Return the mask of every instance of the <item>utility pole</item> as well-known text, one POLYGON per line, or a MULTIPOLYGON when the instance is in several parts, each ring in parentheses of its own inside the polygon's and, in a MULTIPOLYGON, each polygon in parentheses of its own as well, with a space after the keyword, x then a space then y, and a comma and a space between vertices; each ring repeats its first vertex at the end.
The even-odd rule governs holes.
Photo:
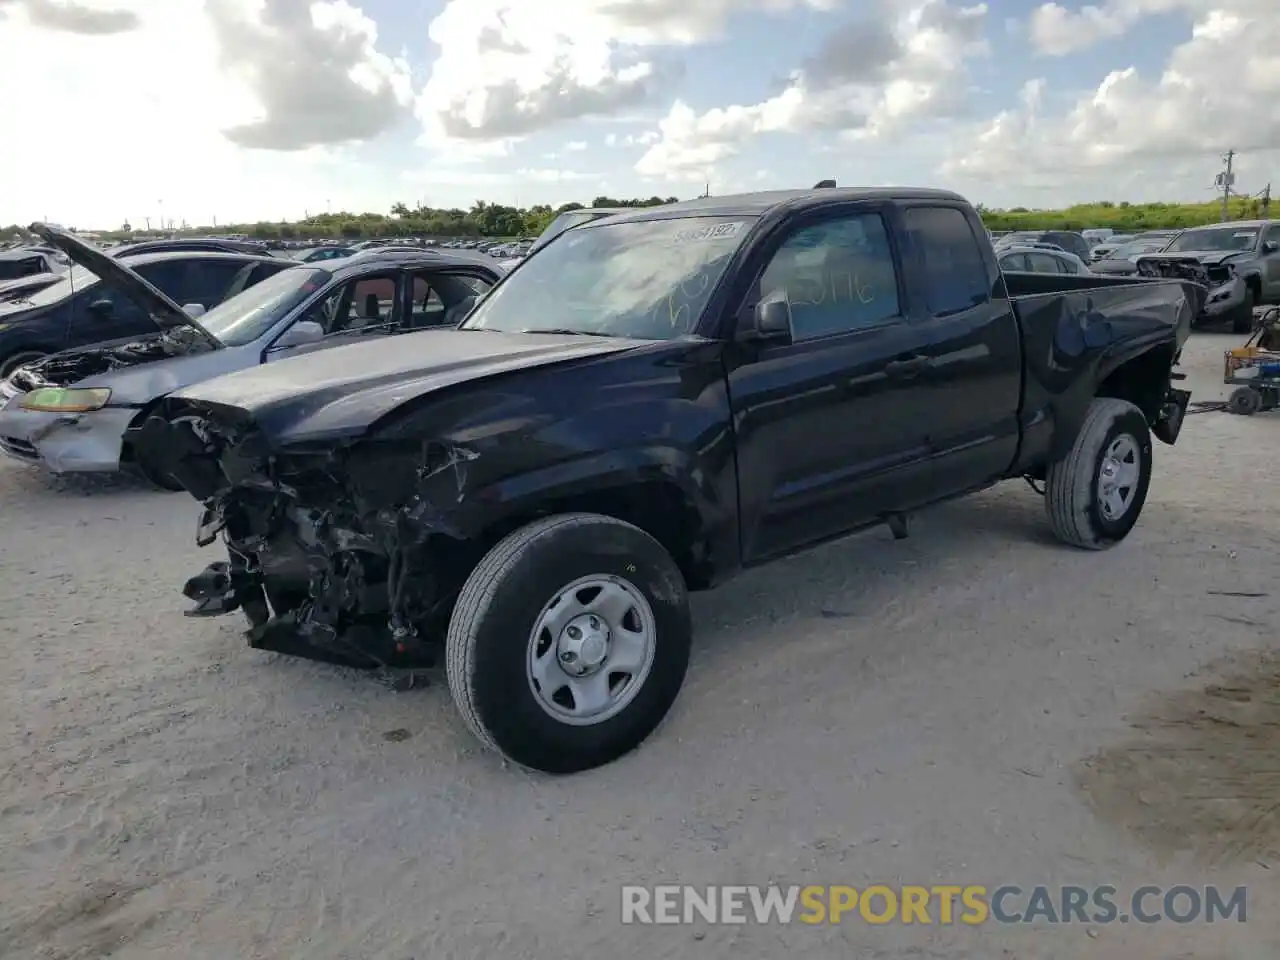
POLYGON ((1233 148, 1226 153, 1224 158, 1225 170, 1216 177, 1216 185, 1222 188, 1222 204, 1221 221, 1226 222, 1229 218, 1229 201, 1234 181, 1233 162, 1235 154, 1233 148))
POLYGON ((1269 219, 1269 212, 1271 188, 1271 184, 1269 182, 1264 189, 1262 199, 1261 207, 1262 219, 1269 219))

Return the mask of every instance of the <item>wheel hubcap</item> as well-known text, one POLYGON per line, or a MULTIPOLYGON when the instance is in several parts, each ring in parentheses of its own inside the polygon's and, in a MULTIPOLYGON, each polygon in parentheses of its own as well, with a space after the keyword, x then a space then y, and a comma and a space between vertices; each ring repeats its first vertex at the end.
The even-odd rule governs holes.
POLYGON ((638 587, 623 578, 605 574, 580 578, 565 586, 542 610, 532 630, 528 647, 527 678, 536 701, 545 712, 562 723, 585 726, 602 722, 618 714, 637 696, 653 664, 657 628, 651 606, 638 587))
POLYGON ((1098 503, 1104 518, 1114 521, 1123 517, 1135 500, 1141 476, 1141 453, 1135 439, 1129 435, 1123 434, 1114 439, 1104 454, 1099 471, 1098 490, 1098 503))
POLYGON ((574 618, 565 628, 557 643, 557 656, 562 669, 572 677, 581 678, 597 672, 603 665, 608 655, 611 633, 606 623, 594 614, 585 614, 574 618))

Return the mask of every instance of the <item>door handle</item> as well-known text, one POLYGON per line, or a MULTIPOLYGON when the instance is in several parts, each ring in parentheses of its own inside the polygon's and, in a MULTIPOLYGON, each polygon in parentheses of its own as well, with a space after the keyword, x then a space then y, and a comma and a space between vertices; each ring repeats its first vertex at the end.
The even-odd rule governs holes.
POLYGON ((888 362, 885 367, 885 372, 889 377, 900 378, 909 378, 917 376, 925 370, 932 366, 932 359, 924 355, 917 355, 907 359, 888 362))

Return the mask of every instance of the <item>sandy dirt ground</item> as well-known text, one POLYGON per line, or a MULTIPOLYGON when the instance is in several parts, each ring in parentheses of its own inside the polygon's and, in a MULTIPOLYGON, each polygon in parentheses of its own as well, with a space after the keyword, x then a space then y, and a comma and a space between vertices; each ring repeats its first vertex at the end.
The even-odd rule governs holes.
MULTIPOLYGON (((20 465, 0 464, 0 958, 308 958, 809 958, 1273 958, 1280 955, 1280 922, 1271 908, 1280 892, 1280 667, 1277 663, 1280 413, 1244 418, 1210 412, 1190 418, 1176 449, 1156 444, 1156 474, 1142 522, 1124 545, 1101 554, 1072 551, 1051 541, 1040 498, 1019 482, 923 514, 903 543, 878 530, 750 574, 696 601, 697 650, 687 686, 670 718, 640 751, 600 771, 558 780, 507 767, 468 737, 442 684, 396 694, 360 674, 247 650, 236 619, 184 620, 179 585, 214 555, 194 548, 195 503, 121 482, 60 482, 20 465), (622 883, 912 884, 1249 885, 1245 924, 900 926, 621 926, 622 883)), ((1186 357, 1197 399, 1218 398, 1221 349, 1239 338, 1197 333, 1186 357)))

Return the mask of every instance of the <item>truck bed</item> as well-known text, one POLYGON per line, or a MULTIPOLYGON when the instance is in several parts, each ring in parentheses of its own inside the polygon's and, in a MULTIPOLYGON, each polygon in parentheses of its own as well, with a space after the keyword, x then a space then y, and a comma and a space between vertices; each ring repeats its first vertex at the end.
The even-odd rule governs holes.
MULTIPOLYGON (((1206 289, 1189 281, 1124 277, 1076 276, 1008 272, 1003 277, 1018 320, 1024 358, 1024 395, 1020 421, 1024 432, 1019 467, 1060 456, 1081 423, 1097 383, 1135 357, 1146 355, 1156 368, 1176 361, 1207 295, 1206 289)), ((1145 410, 1159 405, 1160 397, 1132 397, 1145 410)), ((1160 378, 1138 377, 1133 381, 1159 386, 1160 378)))

